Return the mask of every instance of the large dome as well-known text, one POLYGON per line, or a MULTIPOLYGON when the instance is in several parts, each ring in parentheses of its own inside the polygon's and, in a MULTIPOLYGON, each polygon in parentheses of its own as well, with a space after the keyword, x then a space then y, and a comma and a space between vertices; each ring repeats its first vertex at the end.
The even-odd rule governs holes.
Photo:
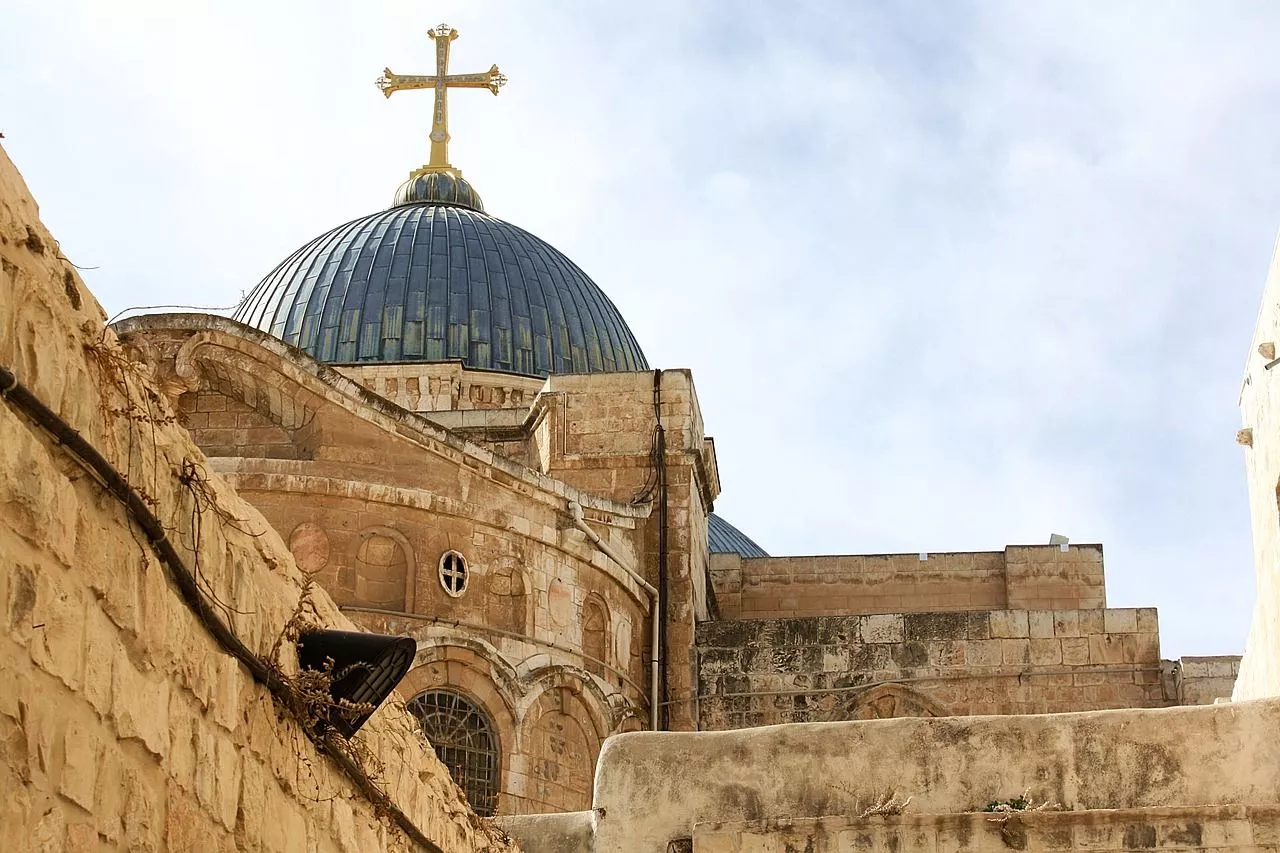
POLYGON ((236 310, 234 317, 303 350, 322 363, 377 363, 460 360, 468 367, 530 375, 646 370, 647 362, 628 326, 607 296, 565 255, 526 231, 475 209, 479 203, 441 203, 433 186, 430 201, 415 201, 428 193, 402 192, 404 203, 335 228, 299 248, 264 279, 236 310))

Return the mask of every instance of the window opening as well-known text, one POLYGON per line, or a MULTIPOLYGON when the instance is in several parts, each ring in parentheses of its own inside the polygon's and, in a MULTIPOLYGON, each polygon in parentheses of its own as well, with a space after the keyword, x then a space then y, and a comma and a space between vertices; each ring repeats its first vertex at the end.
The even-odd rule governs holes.
POLYGON ((496 808, 499 772, 497 739, 487 715, 477 706, 461 695, 448 691, 437 690, 421 693, 405 705, 418 721, 423 734, 433 747, 438 757, 446 766, 455 782, 463 791, 473 810, 480 816, 491 816, 496 808))
POLYGON ((445 552, 440 559, 439 572, 439 577, 441 585, 450 596, 459 597, 465 592, 469 573, 466 561, 462 554, 456 551, 451 550, 445 552))

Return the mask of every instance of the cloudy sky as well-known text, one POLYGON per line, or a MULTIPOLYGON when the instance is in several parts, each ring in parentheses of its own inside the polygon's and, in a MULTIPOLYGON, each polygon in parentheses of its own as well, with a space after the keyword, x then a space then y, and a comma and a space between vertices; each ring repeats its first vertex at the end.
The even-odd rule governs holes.
POLYGON ((9 0, 0 32, 0 131, 57 237, 108 311, 153 304, 231 305, 292 249, 332 226, 388 205, 395 185, 426 158, 430 95, 405 92, 386 102, 372 85, 384 65, 403 73, 432 71, 427 28, 444 19, 460 30, 452 70, 483 70, 496 61, 512 80, 500 97, 465 91, 450 98, 453 160, 484 195, 489 212, 528 229, 572 256, 618 304, 654 366, 692 368, 725 488, 717 509, 775 555, 975 550, 1046 541, 1051 531, 1106 545, 1109 604, 1160 607, 1164 656, 1240 652, 1254 592, 1236 397, 1280 210, 1280 66, 1274 59, 1280 4, 1232 2, 704 2, 259 2, 9 0))

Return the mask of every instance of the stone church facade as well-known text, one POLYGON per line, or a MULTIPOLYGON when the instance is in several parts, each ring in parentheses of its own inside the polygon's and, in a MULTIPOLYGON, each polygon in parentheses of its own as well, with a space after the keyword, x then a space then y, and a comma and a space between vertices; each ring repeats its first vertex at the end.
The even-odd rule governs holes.
MULTIPOLYGON (((580 267, 541 239, 486 212, 477 190, 448 161, 442 143, 396 194, 392 206, 342 224, 297 249, 253 289, 231 318, 196 314, 138 315, 113 326, 129 354, 153 370, 177 416, 218 472, 270 521, 302 569, 366 630, 414 637, 419 654, 400 688, 429 739, 481 815, 577 811, 590 808, 594 768, 606 737, 642 729, 719 730, 783 723, 916 716, 1037 713, 1194 704, 1229 695, 1237 664, 1233 658, 1162 661, 1155 609, 1107 608, 1101 546, 1012 546, 996 552, 774 558, 712 511, 721 488, 713 440, 707 436, 691 371, 652 369, 618 309, 580 267)), ((457 35, 443 26, 432 32, 438 46, 457 35)), ((388 71, 383 90, 404 82, 388 71)), ((485 79, 500 87, 496 66, 485 79)))

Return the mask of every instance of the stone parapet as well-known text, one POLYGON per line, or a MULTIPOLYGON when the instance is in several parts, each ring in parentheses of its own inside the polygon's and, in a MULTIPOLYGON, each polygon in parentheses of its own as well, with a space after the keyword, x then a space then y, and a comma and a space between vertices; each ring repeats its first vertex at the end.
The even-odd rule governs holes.
MULTIPOLYGON (((1280 784, 1280 699, 1226 705, 1027 716, 988 716, 787 725, 721 732, 624 734, 608 740, 602 750, 595 786, 595 853, 667 853, 669 844, 693 837, 697 824, 713 821, 729 824, 773 818, 860 814, 891 792, 911 800, 909 814, 948 815, 968 812, 1024 794, 1061 805, 1066 812, 1135 811, 1122 824, 1097 815, 1106 829, 1096 837, 1103 850, 1124 839, 1123 825, 1141 825, 1129 849, 1155 848, 1162 837, 1172 843, 1178 813, 1162 810, 1182 808, 1202 815, 1201 846, 1230 847, 1224 834, 1275 826, 1274 812, 1261 809, 1243 818, 1211 807, 1275 807, 1280 784)), ((742 851, 787 850, 784 838, 742 845, 742 851)), ((1261 834, 1250 841, 1270 853, 1275 835, 1261 834)), ((959 850, 939 841, 933 851, 959 850)), ((886 839, 885 846, 866 846, 868 850, 893 850, 886 839)), ((1075 829, 1062 844, 1077 844, 1075 829)), ((860 845, 825 849, 858 850, 860 845)), ((1052 849, 1028 844, 1026 850, 1052 849)))
POLYGON ((1105 607, 1101 546, 1010 546, 1003 551, 743 558, 733 554, 716 554, 711 557, 710 574, 721 619, 780 618, 870 613, 987 610, 1010 607, 1029 609, 1084 609, 1105 607))

